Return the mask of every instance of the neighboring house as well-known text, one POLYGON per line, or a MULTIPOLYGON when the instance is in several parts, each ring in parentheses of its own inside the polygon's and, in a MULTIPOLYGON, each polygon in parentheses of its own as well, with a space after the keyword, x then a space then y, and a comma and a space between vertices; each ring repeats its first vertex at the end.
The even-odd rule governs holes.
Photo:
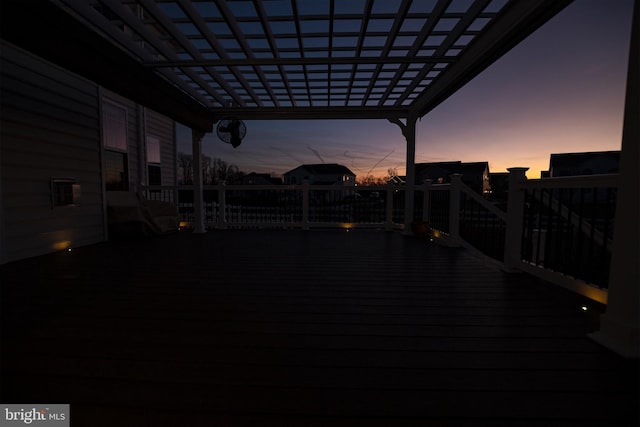
MULTIPOLYGON (((595 175, 619 173, 620 151, 604 151, 600 152, 585 152, 563 153, 551 154, 548 174, 542 175, 551 178, 595 175)), ((587 189, 582 192, 574 191, 570 193, 571 201, 578 203, 599 203, 610 204, 612 196, 609 190, 601 188, 602 189, 587 189)))
POLYGON ((301 184, 307 181, 312 185, 324 185, 355 186, 355 181, 356 175, 345 166, 337 164, 304 164, 292 170, 287 172, 283 175, 285 184, 301 184))
POLYGON ((510 174, 509 172, 494 172, 490 174, 491 189, 491 193, 494 198, 501 199, 507 199, 508 191, 508 182, 510 174))
POLYGON ((252 172, 242 177, 242 184, 247 185, 282 185, 282 179, 278 177, 273 177, 269 174, 252 172))
POLYGON ((450 175, 455 174, 461 174, 463 183, 464 183, 478 193, 485 196, 491 194, 490 175, 489 166, 488 162, 476 162, 464 163, 460 161, 453 161, 449 162, 419 163, 415 165, 416 184, 421 184, 428 179, 432 180, 432 184, 446 183, 450 183, 450 175))
MULTIPOLYGON (((242 200, 243 203, 248 204, 257 204, 263 206, 272 206, 278 204, 287 194, 283 191, 278 189, 274 190, 269 189, 267 190, 252 190, 246 191, 242 190, 229 192, 230 200, 233 201, 233 197, 236 197, 236 200, 242 200)), ((282 185, 282 179, 278 177, 273 177, 267 173, 258 173, 252 172, 242 177, 242 185, 257 185, 280 186, 282 185)))
POLYGON ((396 185, 405 185, 406 183, 406 176, 401 176, 395 175, 388 178, 387 183, 393 184, 396 185))
POLYGON ((508 198, 509 180, 510 172, 494 172, 490 174, 491 192, 489 198, 494 205, 506 211, 508 198))
POLYGON ((620 151, 603 151, 601 152, 587 152, 565 153, 551 154, 548 175, 550 177, 558 177, 588 175, 618 173, 619 171, 620 151))
POLYGON ((105 89, 95 83, 48 62, 3 40, 0 46, 2 54, 0 65, 0 105, 2 112, 0 121, 0 264, 72 247, 96 243, 108 239, 106 212, 106 191, 113 190, 141 191, 146 185, 176 185, 175 125, 172 120, 105 89))

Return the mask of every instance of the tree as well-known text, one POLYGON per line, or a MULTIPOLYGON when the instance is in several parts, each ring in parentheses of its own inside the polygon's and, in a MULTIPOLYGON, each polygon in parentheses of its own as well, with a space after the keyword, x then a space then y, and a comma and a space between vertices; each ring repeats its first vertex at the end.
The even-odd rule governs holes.
POLYGON ((193 185, 193 156, 179 151, 177 161, 178 185, 193 185))
POLYGON ((357 178, 356 183, 360 186, 378 185, 382 185, 386 184, 387 180, 383 177, 374 177, 374 176, 370 174, 366 175, 367 176, 357 178))
MULTIPOLYGON (((202 155, 202 167, 203 183, 206 185, 215 185, 221 182, 234 183, 240 182, 245 173, 239 170, 238 166, 230 164, 223 160, 218 158, 213 158, 202 155)), ((179 151, 177 164, 178 170, 178 179, 179 185, 193 185, 193 156, 179 151)))

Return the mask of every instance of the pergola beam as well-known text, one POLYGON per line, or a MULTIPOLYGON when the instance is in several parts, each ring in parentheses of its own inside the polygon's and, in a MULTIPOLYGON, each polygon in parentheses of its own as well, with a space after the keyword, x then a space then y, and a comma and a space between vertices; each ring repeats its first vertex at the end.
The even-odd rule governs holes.
POLYGON ((404 119, 408 117, 411 112, 406 108, 382 107, 329 107, 306 107, 302 108, 298 107, 271 107, 241 108, 237 107, 223 108, 217 108, 211 111, 214 113, 216 121, 226 117, 236 117, 243 120, 317 120, 340 119, 404 119))

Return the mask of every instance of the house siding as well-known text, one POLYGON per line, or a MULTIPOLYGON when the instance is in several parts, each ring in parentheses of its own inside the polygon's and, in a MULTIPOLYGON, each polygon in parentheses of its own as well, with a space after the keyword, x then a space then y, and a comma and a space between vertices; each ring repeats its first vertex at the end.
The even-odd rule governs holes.
POLYGON ((100 161, 100 123, 97 86, 90 82, 4 42, 0 42, 2 49, 0 69, 1 108, 0 125, 0 181, 2 246, 0 264, 59 250, 62 244, 81 246, 104 240, 103 206, 100 161), (52 207, 51 178, 72 178, 81 188, 80 200, 73 206, 52 207))

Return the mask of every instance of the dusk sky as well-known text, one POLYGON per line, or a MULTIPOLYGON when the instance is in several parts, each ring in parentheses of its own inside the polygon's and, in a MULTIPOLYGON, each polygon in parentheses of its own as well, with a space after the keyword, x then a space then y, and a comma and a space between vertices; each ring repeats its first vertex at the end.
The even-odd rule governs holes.
MULTIPOLYGON (((492 172, 500 172, 514 166, 529 167, 528 178, 538 178, 541 170, 547 170, 550 153, 619 150, 621 145, 625 85, 633 0, 576 0, 563 11, 418 122, 416 144, 416 162, 455 161, 488 161, 492 172)), ((348 167, 357 175, 385 176, 389 168, 396 168, 401 176, 405 171, 406 144, 399 127, 385 120, 294 120, 290 121, 245 121, 248 133, 238 149, 224 143, 213 133, 204 137, 203 154, 237 165, 243 172, 269 173, 278 176, 304 163, 339 163, 348 167)), ((187 128, 178 126, 179 151, 191 153, 191 140, 187 128)))

